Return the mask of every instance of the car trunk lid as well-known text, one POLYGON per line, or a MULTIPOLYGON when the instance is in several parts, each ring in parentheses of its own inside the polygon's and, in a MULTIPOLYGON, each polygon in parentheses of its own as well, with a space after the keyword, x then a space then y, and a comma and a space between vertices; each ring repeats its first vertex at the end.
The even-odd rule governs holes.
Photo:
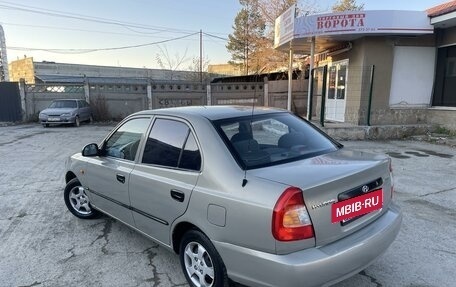
POLYGON ((350 150, 344 148, 334 152, 311 158, 274 166, 249 171, 249 174, 266 179, 297 187, 303 190, 303 195, 315 232, 316 246, 324 245, 344 237, 352 233, 373 221, 383 213, 391 200, 391 180, 389 168, 389 159, 382 155, 374 155, 362 152, 350 150), (350 218, 347 222, 333 221, 335 215, 333 204, 354 198, 363 198, 361 196, 372 193, 381 194, 383 202, 380 206, 375 206, 379 209, 356 218, 350 218))

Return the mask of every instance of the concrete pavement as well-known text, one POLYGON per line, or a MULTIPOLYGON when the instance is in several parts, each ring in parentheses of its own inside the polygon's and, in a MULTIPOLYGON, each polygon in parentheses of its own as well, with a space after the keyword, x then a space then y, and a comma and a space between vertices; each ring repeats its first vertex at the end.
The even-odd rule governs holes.
MULTIPOLYGON (((112 127, 108 126, 83 125, 79 128, 65 127, 53 127, 45 129, 39 125, 25 125, 0 127, 0 222, 0 286, 187 286, 180 268, 178 257, 120 223, 106 217, 99 219, 86 221, 78 219, 68 212, 63 201, 63 176, 65 160, 71 154, 80 150, 88 142, 99 142, 112 127)), ((336 285, 340 287, 345 286, 450 286, 453 282, 456 257, 456 148, 415 141, 349 141, 344 143, 346 147, 364 151, 390 154, 393 159, 396 192, 394 196, 404 212, 403 226, 398 238, 380 259, 364 271, 336 285)))

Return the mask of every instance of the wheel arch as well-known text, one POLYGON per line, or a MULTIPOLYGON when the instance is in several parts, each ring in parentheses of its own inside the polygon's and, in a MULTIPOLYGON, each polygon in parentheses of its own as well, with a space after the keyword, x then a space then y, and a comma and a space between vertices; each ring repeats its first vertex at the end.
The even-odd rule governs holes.
POLYGON ((65 183, 67 183, 73 179, 77 177, 76 176, 72 171, 68 171, 65 176, 65 183))
POLYGON ((197 230, 202 233, 204 234, 204 232, 199 228, 195 225, 189 222, 184 221, 177 224, 174 228, 172 234, 172 247, 175 253, 179 254, 180 243, 185 233, 190 230, 197 230))

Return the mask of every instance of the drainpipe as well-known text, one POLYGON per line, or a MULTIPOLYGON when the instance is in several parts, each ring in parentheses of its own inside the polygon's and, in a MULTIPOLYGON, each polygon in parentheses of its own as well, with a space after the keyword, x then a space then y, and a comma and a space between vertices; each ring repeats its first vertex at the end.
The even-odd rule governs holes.
POLYGON ((373 86, 373 82, 375 70, 375 65, 372 65, 370 77, 370 81, 369 96, 368 103, 367 120, 367 125, 370 126, 371 126, 371 121, 370 123, 371 117, 371 110, 372 102, 373 86))

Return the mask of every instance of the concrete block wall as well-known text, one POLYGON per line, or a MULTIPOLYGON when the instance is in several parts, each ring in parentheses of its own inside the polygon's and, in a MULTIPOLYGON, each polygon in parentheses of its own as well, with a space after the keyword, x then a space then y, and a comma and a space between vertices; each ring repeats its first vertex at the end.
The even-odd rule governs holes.
POLYGON ((429 124, 436 125, 456 133, 456 108, 449 108, 445 109, 439 108, 429 108, 431 109, 427 109, 427 120, 429 124))
POLYGON ((250 82, 240 82, 238 83, 217 83, 211 84, 210 95, 211 101, 210 99, 212 105, 252 105, 253 103, 258 106, 262 106, 265 105, 265 82, 258 82, 254 83, 250 82))

